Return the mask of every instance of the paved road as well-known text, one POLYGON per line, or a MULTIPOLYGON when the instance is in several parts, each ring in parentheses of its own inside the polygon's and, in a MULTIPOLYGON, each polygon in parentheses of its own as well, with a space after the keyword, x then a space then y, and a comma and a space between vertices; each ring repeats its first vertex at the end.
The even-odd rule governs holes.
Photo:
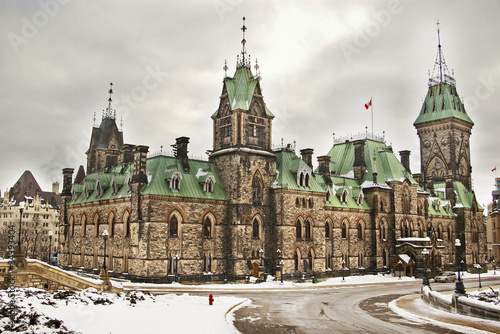
MULTIPOLYGON (((405 295, 419 293, 421 285, 417 282, 397 285, 349 286, 326 289, 291 291, 255 291, 247 292, 248 296, 254 303, 235 312, 235 326, 243 334, 264 333, 269 334, 294 333, 400 333, 406 332, 417 333, 460 333, 455 331, 430 324, 416 323, 401 317, 393 312, 388 306, 388 302, 405 295)), ((433 290, 453 290, 453 282, 444 284, 432 284, 433 290)), ((466 283, 466 289, 476 288, 478 284, 473 281, 466 283)))

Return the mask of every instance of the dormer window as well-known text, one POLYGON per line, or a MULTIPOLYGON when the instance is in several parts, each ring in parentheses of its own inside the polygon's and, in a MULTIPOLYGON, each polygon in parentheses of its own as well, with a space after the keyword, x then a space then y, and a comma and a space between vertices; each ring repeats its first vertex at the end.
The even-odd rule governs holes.
POLYGON ((346 203, 347 202, 347 198, 348 194, 349 194, 347 189, 344 189, 341 195, 341 198, 340 199, 342 203, 346 203))
POLYGON ((362 205, 364 200, 364 196, 363 192, 361 192, 358 197, 357 202, 358 205, 362 205))
POLYGON ((215 179, 212 175, 208 175, 206 178, 204 183, 203 184, 203 191, 209 193, 213 193, 214 189, 215 179))
POLYGON ((180 184, 183 178, 181 173, 178 171, 174 171, 169 181, 170 189, 173 190, 180 191, 180 184))
POLYGON ((303 171, 298 174, 298 185, 301 187, 310 187, 310 180, 311 176, 309 172, 305 171, 303 171))

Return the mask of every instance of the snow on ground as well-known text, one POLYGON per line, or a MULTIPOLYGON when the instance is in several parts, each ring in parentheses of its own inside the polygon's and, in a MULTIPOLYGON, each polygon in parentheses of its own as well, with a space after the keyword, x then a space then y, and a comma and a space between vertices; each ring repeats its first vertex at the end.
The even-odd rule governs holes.
MULTIPOLYGON (((243 298, 220 296, 215 293, 219 290, 234 290, 271 289, 275 290, 302 289, 367 285, 376 283, 387 284, 420 281, 413 278, 405 277, 398 278, 391 275, 367 275, 363 276, 353 276, 332 278, 313 284, 309 279, 307 283, 299 280, 281 282, 271 281, 255 284, 215 284, 195 285, 169 284, 165 285, 123 282, 123 286, 129 292, 118 294, 105 294, 94 289, 72 292, 62 291, 55 294, 35 289, 17 289, 16 304, 22 307, 22 317, 16 320, 16 327, 24 326, 24 330, 16 333, 65 333, 102 334, 117 333, 123 334, 132 333, 141 333, 146 328, 155 332, 220 333, 238 333, 233 324, 233 313, 235 308, 252 303, 247 299, 243 298), (214 305, 210 306, 207 297, 194 296, 181 292, 182 290, 199 291, 214 291, 214 305), (153 295, 134 290, 145 290, 156 291, 161 288, 168 289, 169 294, 153 295), (31 328, 26 325, 32 323, 31 328)), ((7 330, 8 320, 5 306, 10 300, 6 290, 1 290, 0 295, 0 333, 11 333, 7 330)), ((408 312, 393 305, 393 310, 398 313, 408 312)), ((477 275, 465 273, 464 278, 476 278, 477 275)), ((491 272, 480 276, 485 277, 493 275, 491 272)), ((430 307, 424 304, 414 307, 430 307)), ((439 311, 432 309, 433 314, 439 311)), ((412 317, 406 313, 404 317, 412 317)))
MULTIPOLYGON (((237 333, 231 317, 226 321, 226 313, 235 306, 247 300, 243 298, 231 297, 217 297, 213 305, 209 305, 207 297, 192 296, 187 294, 170 294, 154 296, 140 292, 130 292, 126 294, 109 294, 100 292, 94 289, 73 292, 69 291, 62 291, 56 294, 37 289, 17 289, 16 304, 22 308, 22 312, 18 313, 15 323, 15 333, 68 333, 101 334, 118 333, 122 334, 133 333, 144 333, 145 329, 155 332, 202 333, 237 333), (62 320, 63 324, 54 320, 62 320)), ((5 303, 9 301, 6 291, 0 291, 0 302, 3 311, 5 303)), ((5 316, 0 323, 1 329, 6 329, 9 319, 5 316)), ((2 333, 12 333, 6 330, 2 333)), ((1 312, 4 317, 5 312, 1 312)))

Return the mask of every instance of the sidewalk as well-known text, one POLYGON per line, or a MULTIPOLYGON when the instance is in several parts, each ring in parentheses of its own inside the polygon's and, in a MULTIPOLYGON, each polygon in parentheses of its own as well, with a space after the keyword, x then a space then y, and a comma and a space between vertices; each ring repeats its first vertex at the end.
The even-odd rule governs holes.
MULTIPOLYGON (((456 314, 436 309, 427 304, 421 299, 420 294, 414 294, 401 297, 389 303, 389 307, 397 314, 412 321, 428 323, 432 323, 439 326, 466 333, 500 333, 500 324, 499 322, 473 317, 456 314)), ((454 291, 440 292, 444 295, 451 295, 454 291)), ((499 289, 500 286, 492 286, 493 289, 499 289)), ((490 289, 488 287, 484 287, 481 291, 490 289)))

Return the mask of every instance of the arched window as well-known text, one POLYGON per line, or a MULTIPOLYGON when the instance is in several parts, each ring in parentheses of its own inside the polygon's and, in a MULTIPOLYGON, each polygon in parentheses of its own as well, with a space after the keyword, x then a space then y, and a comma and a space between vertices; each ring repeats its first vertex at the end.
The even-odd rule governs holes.
POLYGON ((126 210, 123 215, 122 219, 123 223, 123 236, 127 237, 130 236, 130 226, 129 222, 130 216, 130 212, 127 210, 126 210))
POLYGON ((252 182, 253 200, 253 204, 256 205, 262 205, 262 192, 263 186, 261 176, 259 172, 255 172, 252 182))
POLYGON ((299 176, 299 185, 300 187, 304 186, 304 174, 302 171, 299 176))
POLYGON ((408 190, 409 189, 405 187, 402 194, 402 212, 407 214, 411 212, 410 195, 408 190))
POLYGON ((363 238, 363 225, 359 222, 358 221, 357 228, 357 232, 358 240, 362 240, 363 238))
POLYGON ((305 222, 304 235, 305 233, 305 239, 309 240, 310 238, 311 240, 311 224, 308 218, 305 222))
POLYGON ((260 237, 260 225, 259 221, 256 216, 253 220, 252 227, 252 238, 257 239, 261 238, 260 237))
POLYGON ((71 216, 70 214, 69 223, 69 236, 73 237, 74 233, 74 228, 75 218, 73 214, 71 216))
POLYGON ((443 238, 443 229, 441 224, 439 224, 437 230, 437 238, 442 240, 443 238))
POLYGON ((341 227, 341 235, 342 239, 346 239, 347 237, 347 224, 343 220, 341 227))
POLYGON ((178 220, 176 216, 177 215, 172 215, 169 222, 170 226, 170 236, 174 237, 178 236, 178 220))
POLYGON ((80 220, 81 222, 81 235, 84 236, 86 235, 87 217, 85 214, 84 214, 83 213, 80 220))
POLYGON ((299 207, 300 207, 300 200, 297 196, 295 203, 296 201, 296 206, 299 207))
POLYGON ((308 201, 309 203, 309 208, 313 208, 313 199, 311 198, 310 197, 308 201))
POLYGON ((203 220, 203 236, 206 238, 212 238, 212 222, 208 216, 203 220))
POLYGON ((299 270, 299 257, 297 252, 295 252, 294 257, 294 270, 297 271, 299 270))
POLYGON ((384 248, 382 258, 382 265, 383 267, 387 267, 388 263, 388 259, 389 255, 386 248, 384 248))
POLYGON ((453 240, 453 234, 452 227, 449 225, 447 229, 447 240, 449 241, 453 240))
POLYGON ((325 239, 330 239, 330 224, 328 221, 325 225, 325 239))
POLYGON ((388 225, 385 219, 383 218, 380 223, 380 227, 379 236, 381 240, 387 240, 388 238, 388 234, 387 236, 388 230, 388 225))
POLYGON ((113 211, 111 211, 108 216, 108 228, 109 236, 113 236, 114 234, 115 220, 115 216, 113 211))
POLYGON ((308 266, 310 271, 313 271, 314 270, 313 265, 314 256, 312 248, 310 248, 308 254, 308 266))
POLYGON ((305 175, 304 186, 306 187, 310 187, 310 176, 307 172, 305 175))
POLYGON ((100 235, 99 234, 99 229, 100 221, 100 217, 98 212, 97 211, 94 215, 93 219, 94 229, 94 236, 100 235))
POLYGON ((296 238, 298 239, 302 239, 302 224, 300 219, 297 219, 296 224, 296 238))

